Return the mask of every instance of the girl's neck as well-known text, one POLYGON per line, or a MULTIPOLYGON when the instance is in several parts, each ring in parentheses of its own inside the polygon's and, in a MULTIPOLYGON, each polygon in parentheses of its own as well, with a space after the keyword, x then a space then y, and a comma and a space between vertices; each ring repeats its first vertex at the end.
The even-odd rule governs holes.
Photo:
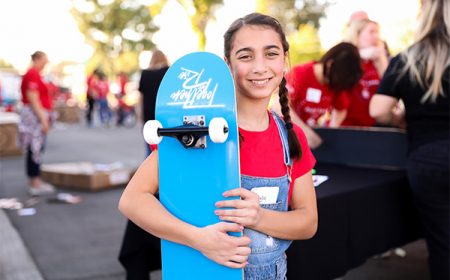
POLYGON ((267 112, 268 101, 264 99, 256 101, 238 97, 237 104, 237 116, 238 126, 243 129, 249 131, 263 131, 267 129, 269 125, 269 116, 267 112))
POLYGON ((326 80, 323 74, 323 64, 319 62, 318 62, 314 64, 313 65, 313 70, 315 77, 319 83, 323 85, 326 84, 326 80))

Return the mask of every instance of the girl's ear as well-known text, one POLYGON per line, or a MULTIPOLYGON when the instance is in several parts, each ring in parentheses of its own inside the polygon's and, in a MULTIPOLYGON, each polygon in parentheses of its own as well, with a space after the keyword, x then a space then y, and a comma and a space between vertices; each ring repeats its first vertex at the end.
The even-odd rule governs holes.
POLYGON ((225 58, 223 58, 225 62, 229 67, 230 65, 230 64, 226 56, 223 57, 225 58))

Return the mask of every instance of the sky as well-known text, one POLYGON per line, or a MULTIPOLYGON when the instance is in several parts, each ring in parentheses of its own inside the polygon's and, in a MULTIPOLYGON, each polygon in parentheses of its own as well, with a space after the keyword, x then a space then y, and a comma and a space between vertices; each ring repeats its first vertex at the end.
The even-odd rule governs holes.
MULTIPOLYGON (((55 64, 65 60, 70 60, 82 64, 86 63, 92 52, 92 48, 85 44, 83 36, 78 30, 76 23, 69 13, 71 5, 71 0, 14 0, 14 1, 0 1, 0 58, 5 60, 12 64, 21 72, 25 71, 29 64, 30 56, 35 50, 42 50, 47 53, 51 62, 55 64)), ((322 27, 319 33, 323 48, 329 48, 341 39, 345 24, 351 13, 356 10, 366 10, 370 17, 380 23, 382 37, 395 49, 399 49, 405 46, 397 46, 399 39, 406 32, 405 27, 413 29, 418 11, 418 0, 334 0, 334 4, 328 9, 327 18, 322 21, 322 27)), ((166 52, 172 62, 184 54, 197 50, 196 38, 192 31, 187 17, 175 0, 169 0, 168 4, 156 20, 161 25, 161 31, 155 35, 155 43, 166 52)), ((222 55, 222 36, 229 24, 236 18, 244 15, 253 11, 255 7, 255 0, 224 0, 225 5, 217 13, 217 21, 209 24, 207 31, 207 43, 206 50, 222 55)), ((148 64, 148 53, 142 57, 141 66, 148 64)))

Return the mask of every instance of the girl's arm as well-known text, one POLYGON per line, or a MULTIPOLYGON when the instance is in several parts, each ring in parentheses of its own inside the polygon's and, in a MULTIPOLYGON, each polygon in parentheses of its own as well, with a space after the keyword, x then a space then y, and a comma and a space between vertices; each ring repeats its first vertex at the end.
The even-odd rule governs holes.
POLYGON ((127 217, 141 228, 158 237, 191 247, 201 252, 207 257, 216 262, 223 265, 234 268, 240 268, 246 265, 247 258, 250 253, 250 249, 248 246, 251 240, 247 237, 239 237, 229 236, 226 232, 241 232, 242 226, 232 223, 219 223, 201 228, 191 225, 180 220, 167 211, 165 208, 154 195, 157 191, 159 186, 158 171, 158 154, 155 150, 141 165, 125 189, 119 202, 119 210, 127 217))
POLYGON ((333 109, 331 114, 331 118, 330 122, 329 127, 334 128, 339 127, 345 119, 347 115, 347 110, 341 110, 333 109))
POLYGON ((378 123, 390 125, 399 127, 404 128, 405 126, 404 109, 401 107, 397 107, 398 101, 397 99, 391 96, 380 94, 375 94, 372 98, 369 105, 369 110, 371 117, 375 119, 378 123))
POLYGON ((223 220, 237 223, 249 228, 259 231, 274 237, 290 240, 305 239, 309 239, 316 233, 317 229, 318 219, 315 190, 313 185, 312 174, 310 170, 309 172, 300 177, 295 180, 293 192, 291 200, 291 210, 286 212, 268 210, 260 207, 258 195, 243 188, 235 189, 224 193, 224 197, 233 196, 241 196, 241 200, 228 200, 216 202, 216 206, 220 208, 225 207, 233 207, 237 209, 225 210, 216 210, 216 214, 223 220))

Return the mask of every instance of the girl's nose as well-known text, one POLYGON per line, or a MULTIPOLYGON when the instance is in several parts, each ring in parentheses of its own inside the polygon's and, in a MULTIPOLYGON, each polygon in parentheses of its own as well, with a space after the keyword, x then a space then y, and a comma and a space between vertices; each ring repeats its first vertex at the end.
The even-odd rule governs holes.
POLYGON ((254 64, 253 67, 252 72, 256 74, 262 73, 266 73, 268 71, 268 67, 264 58, 257 58, 254 60, 254 64))

